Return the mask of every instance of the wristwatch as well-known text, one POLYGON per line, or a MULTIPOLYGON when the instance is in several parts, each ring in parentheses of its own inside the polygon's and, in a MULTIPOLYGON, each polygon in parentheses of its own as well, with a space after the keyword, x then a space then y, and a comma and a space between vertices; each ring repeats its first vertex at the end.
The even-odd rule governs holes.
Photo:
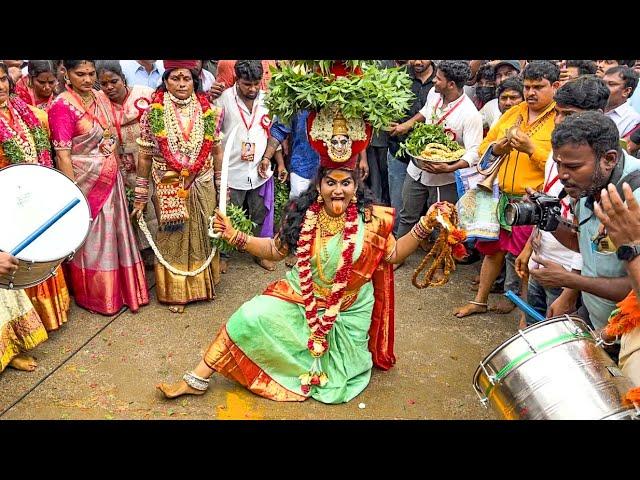
POLYGON ((640 245, 621 245, 617 250, 617 258, 622 261, 630 261, 636 257, 640 255, 640 245))

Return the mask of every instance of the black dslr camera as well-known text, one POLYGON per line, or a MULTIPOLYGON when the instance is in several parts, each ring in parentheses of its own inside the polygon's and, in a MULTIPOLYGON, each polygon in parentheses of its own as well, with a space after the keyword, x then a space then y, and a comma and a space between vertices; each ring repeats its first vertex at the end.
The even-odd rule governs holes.
POLYGON ((528 196, 528 200, 517 202, 513 202, 506 205, 505 210, 505 222, 511 226, 536 225, 540 230, 547 231, 555 231, 560 223, 561 212, 560 199, 540 192, 528 196))

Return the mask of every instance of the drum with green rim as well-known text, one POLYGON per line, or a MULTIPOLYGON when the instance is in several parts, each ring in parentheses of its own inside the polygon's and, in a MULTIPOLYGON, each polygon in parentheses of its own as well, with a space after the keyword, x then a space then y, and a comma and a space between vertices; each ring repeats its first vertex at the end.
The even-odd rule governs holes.
POLYGON ((578 317, 566 315, 541 322, 522 330, 498 347, 481 362, 474 376, 473 385, 483 405, 489 404, 503 419, 630 419, 639 416, 634 407, 623 402, 624 394, 634 386, 630 379, 624 376, 596 339, 594 332, 578 317))

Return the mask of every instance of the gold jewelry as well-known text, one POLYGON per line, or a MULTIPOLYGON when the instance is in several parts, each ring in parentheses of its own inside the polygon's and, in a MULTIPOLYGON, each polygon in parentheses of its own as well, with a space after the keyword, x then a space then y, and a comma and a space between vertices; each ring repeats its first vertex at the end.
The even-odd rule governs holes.
POLYGON ((354 194, 354 195, 351 200, 350 202, 354 204, 358 203, 357 202, 357 195, 354 194))
POLYGON ((326 210, 322 207, 318 215, 317 223, 321 232, 326 232, 332 235, 334 235, 343 230, 345 225, 346 212, 341 215, 337 217, 332 217, 327 214, 326 210))
POLYGON ((323 197, 319 194, 318 193, 317 202, 321 204, 324 202, 324 201, 323 197))
MULTIPOLYGON (((328 255, 326 255, 326 243, 319 228, 316 233, 316 247, 315 255, 317 271, 319 279, 326 285, 332 285, 334 279, 325 277, 323 263, 328 260, 328 255)), ((318 284, 315 281, 314 286, 318 284)))

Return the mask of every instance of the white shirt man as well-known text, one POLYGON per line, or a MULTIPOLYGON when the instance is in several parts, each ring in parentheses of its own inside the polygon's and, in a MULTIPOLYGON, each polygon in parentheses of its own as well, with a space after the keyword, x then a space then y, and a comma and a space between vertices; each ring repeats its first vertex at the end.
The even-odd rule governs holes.
POLYGON ((634 127, 640 123, 640 114, 633 108, 628 100, 614 109, 607 112, 604 114, 614 121, 618 129, 621 138, 624 138, 634 127))
POLYGON ((262 178, 258 173, 258 167, 267 144, 269 126, 264 127, 264 123, 268 117, 268 111, 264 104, 264 92, 260 91, 257 97, 254 101, 253 112, 248 109, 244 102, 240 99, 235 86, 225 90, 217 100, 216 104, 225 110, 223 125, 221 130, 224 136, 222 141, 223 147, 226 151, 230 132, 238 125, 238 129, 233 144, 228 148, 231 148, 228 172, 228 186, 237 190, 252 190, 262 186, 274 172, 269 169, 267 178, 262 178), (241 158, 243 144, 254 143, 255 145, 253 160, 248 161, 241 158))
POLYGON ((152 70, 148 73, 143 65, 136 60, 120 60, 120 65, 125 76, 128 85, 131 87, 135 85, 142 85, 156 89, 162 81, 162 77, 164 70, 163 62, 159 61, 154 62, 152 70))
POLYGON ((483 121, 483 126, 490 129, 497 123, 502 114, 499 108, 499 104, 498 97, 490 101, 482 107, 480 111, 483 121))
MULTIPOLYGON (((479 160, 478 149, 482 141, 483 135, 482 119, 477 109, 469 97, 463 93, 461 97, 442 108, 443 99, 441 94, 437 93, 433 89, 428 93, 426 105, 418 112, 423 115, 427 124, 440 123, 447 130, 452 131, 455 136, 455 141, 465 148, 466 152, 461 158, 471 166, 475 165, 479 160)), ((407 173, 415 180, 426 186, 440 186, 455 183, 455 173, 447 173, 432 174, 422 170, 411 162, 407 166, 407 173)))

